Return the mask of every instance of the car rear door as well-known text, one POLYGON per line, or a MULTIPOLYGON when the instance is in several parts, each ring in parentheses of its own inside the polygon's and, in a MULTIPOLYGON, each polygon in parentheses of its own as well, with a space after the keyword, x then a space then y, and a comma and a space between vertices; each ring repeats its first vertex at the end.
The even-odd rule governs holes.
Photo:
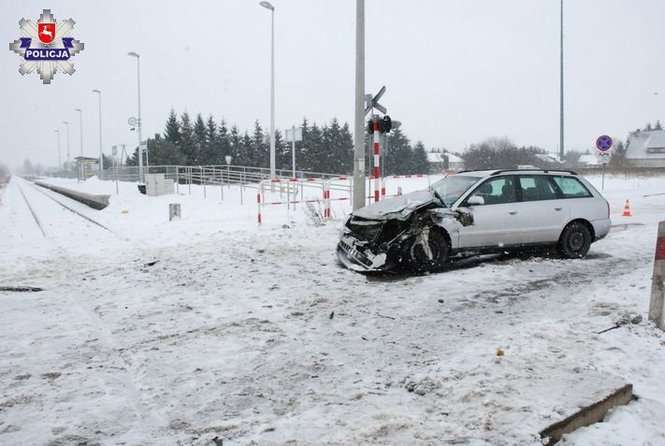
POLYGON ((530 244, 549 243, 558 241, 559 237, 564 226, 569 220, 570 210, 569 201, 562 198, 550 175, 536 174, 518 176, 519 182, 518 195, 521 202, 519 207, 520 217, 520 225, 519 244, 530 244))

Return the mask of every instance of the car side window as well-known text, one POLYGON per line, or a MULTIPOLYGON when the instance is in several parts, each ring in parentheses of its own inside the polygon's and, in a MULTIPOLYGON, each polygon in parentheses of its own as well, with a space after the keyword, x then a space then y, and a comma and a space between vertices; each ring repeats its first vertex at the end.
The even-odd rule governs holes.
POLYGON ((524 175, 519 177, 522 201, 531 201, 554 200, 558 198, 556 191, 546 175, 524 175))
POLYGON ((592 197, 592 196, 588 189, 578 179, 574 177, 564 176, 556 176, 552 178, 560 190, 564 198, 588 198, 592 197))
POLYGON ((512 203, 517 201, 516 186, 516 181, 514 176, 505 176, 486 181, 473 191, 470 197, 477 196, 482 197, 485 205, 512 203))

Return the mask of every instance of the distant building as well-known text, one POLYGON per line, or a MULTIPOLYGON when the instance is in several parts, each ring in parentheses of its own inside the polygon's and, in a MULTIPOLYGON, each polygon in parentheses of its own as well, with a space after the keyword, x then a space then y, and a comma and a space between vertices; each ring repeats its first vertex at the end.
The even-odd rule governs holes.
POLYGON ((557 165, 562 164, 558 156, 553 155, 548 153, 544 153, 544 154, 539 153, 534 156, 547 165, 548 164, 552 164, 557 165))
POLYGON ((577 162, 581 167, 586 168, 598 168, 602 167, 602 164, 598 158, 597 154, 585 153, 580 156, 577 162))
POLYGON ((447 152, 443 154, 446 156, 448 160, 448 170, 457 171, 465 170, 464 169, 464 160, 459 156, 449 152, 447 152))
POLYGON ((440 172, 445 170, 445 159, 442 157, 443 153, 436 151, 432 151, 427 153, 427 160, 429 164, 429 172, 440 172))
POLYGON ((464 169, 464 162, 462 158, 445 150, 441 151, 440 149, 432 149, 427 155, 428 162, 430 166, 430 172, 436 173, 446 171, 460 171, 464 169))
POLYGON ((625 157, 627 165, 634 167, 665 167, 665 130, 638 130, 631 133, 628 138, 625 157))
POLYGON ((76 164, 77 176, 79 180, 84 180, 92 176, 96 173, 98 169, 99 159, 89 157, 79 156, 74 158, 76 164))

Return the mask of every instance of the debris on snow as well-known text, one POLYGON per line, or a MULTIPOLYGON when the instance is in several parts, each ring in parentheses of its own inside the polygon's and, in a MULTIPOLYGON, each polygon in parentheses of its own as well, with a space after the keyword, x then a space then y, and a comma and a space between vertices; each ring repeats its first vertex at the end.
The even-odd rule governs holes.
POLYGON ((421 396, 423 396, 436 390, 440 388, 441 384, 435 381, 428 376, 427 376, 419 380, 414 380, 408 381, 405 385, 405 389, 409 392, 411 392, 421 396))

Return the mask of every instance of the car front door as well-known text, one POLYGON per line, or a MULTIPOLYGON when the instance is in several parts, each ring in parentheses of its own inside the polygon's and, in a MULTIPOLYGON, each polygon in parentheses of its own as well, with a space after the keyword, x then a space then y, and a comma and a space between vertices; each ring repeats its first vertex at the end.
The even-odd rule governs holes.
POLYGON ((517 196, 517 180, 515 176, 509 175, 487 179, 465 198, 459 207, 468 209, 473 218, 473 224, 460 228, 459 237, 461 248, 495 248, 514 244, 518 237, 515 227, 517 221, 520 217, 517 196))
POLYGON ((518 195, 521 200, 520 211, 522 218, 519 244, 535 244, 557 242, 564 225, 568 221, 570 212, 569 202, 561 197, 557 186, 549 175, 519 175, 519 186, 518 195))

